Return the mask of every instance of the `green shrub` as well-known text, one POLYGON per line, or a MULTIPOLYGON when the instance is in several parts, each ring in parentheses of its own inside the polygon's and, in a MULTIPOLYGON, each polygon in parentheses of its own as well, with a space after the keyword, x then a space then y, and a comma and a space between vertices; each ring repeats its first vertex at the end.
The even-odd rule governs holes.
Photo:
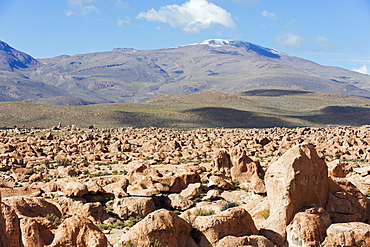
POLYGON ((266 219, 270 216, 270 212, 268 211, 261 213, 261 216, 265 219, 266 219))
POLYGON ((51 214, 47 214, 46 213, 45 218, 49 220, 53 225, 58 226, 61 224, 62 221, 63 220, 54 214, 52 212, 51 214))
POLYGON ((221 210, 222 211, 224 211, 230 208, 234 207, 238 207, 239 205, 239 203, 235 202, 225 202, 222 207, 221 210))
POLYGON ((125 227, 131 227, 133 226, 142 220, 142 218, 138 216, 137 217, 133 217, 131 216, 124 224, 125 227))
POLYGON ((207 216, 214 215, 215 213, 215 211, 213 210, 208 210, 208 211, 201 209, 203 208, 198 208, 195 213, 194 215, 197 216, 207 216))

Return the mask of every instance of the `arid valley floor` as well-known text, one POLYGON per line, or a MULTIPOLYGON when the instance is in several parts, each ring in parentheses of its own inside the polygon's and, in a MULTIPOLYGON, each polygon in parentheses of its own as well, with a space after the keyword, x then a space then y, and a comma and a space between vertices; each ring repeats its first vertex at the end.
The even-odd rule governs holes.
POLYGON ((48 129, 9 129, 0 131, 0 170, 1 182, 0 246, 112 246, 116 247, 125 246, 199 246, 203 247, 216 246, 370 246, 370 126, 354 127, 326 127, 247 129, 202 129, 183 131, 159 128, 81 129, 75 126, 58 126, 48 129))

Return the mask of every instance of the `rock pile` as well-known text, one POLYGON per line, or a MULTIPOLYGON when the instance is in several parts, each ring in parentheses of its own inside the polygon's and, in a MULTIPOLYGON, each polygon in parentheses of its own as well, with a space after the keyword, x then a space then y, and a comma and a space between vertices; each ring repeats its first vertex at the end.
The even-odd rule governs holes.
POLYGON ((0 131, 0 190, 2 199, 0 203, 0 246, 189 246, 327 246, 370 246, 370 177, 369 157, 370 129, 367 125, 361 128, 341 127, 284 129, 286 128, 240 130, 206 129, 183 132, 157 128, 108 130, 82 130, 75 127, 59 127, 52 130, 14 130, 0 131))

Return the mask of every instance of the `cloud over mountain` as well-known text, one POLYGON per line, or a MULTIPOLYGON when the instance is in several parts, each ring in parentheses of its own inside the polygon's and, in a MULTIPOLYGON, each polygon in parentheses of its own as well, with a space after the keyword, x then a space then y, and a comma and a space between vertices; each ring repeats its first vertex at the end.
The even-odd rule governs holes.
POLYGON ((216 5, 205 0, 190 0, 181 5, 168 5, 161 7, 158 11, 154 9, 151 9, 146 12, 142 12, 136 17, 140 19, 145 19, 149 21, 158 21, 169 24, 171 26, 176 28, 180 28, 187 33, 199 33, 201 30, 208 29, 214 24, 219 24, 224 26, 228 28, 234 28, 236 25, 229 12, 222 8, 216 5))
POLYGON ((286 47, 293 48, 300 48, 301 44, 304 42, 304 38, 302 36, 292 33, 286 33, 286 34, 278 36, 276 39, 277 42, 282 45, 286 47))

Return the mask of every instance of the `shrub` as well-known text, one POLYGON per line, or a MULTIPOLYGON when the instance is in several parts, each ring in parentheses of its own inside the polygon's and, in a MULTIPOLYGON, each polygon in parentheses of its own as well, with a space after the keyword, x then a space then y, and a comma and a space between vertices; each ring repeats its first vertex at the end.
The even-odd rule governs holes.
POLYGON ((266 219, 270 216, 270 212, 268 211, 261 213, 261 216, 265 219, 266 219))
POLYGON ((222 207, 221 210, 222 211, 224 211, 230 208, 234 207, 238 207, 239 205, 239 203, 235 202, 225 202, 222 207))
POLYGON ((215 213, 215 211, 213 210, 208 210, 208 211, 201 209, 203 208, 198 208, 195 213, 195 216, 207 216, 214 215, 215 213))
POLYGON ((45 218, 49 220, 53 225, 58 226, 61 224, 62 221, 63 220, 54 214, 52 212, 51 214, 47 214, 46 213, 45 218))
POLYGON ((131 216, 124 224, 125 227, 131 227, 133 226, 142 220, 142 218, 138 216, 137 217, 133 217, 131 216))

